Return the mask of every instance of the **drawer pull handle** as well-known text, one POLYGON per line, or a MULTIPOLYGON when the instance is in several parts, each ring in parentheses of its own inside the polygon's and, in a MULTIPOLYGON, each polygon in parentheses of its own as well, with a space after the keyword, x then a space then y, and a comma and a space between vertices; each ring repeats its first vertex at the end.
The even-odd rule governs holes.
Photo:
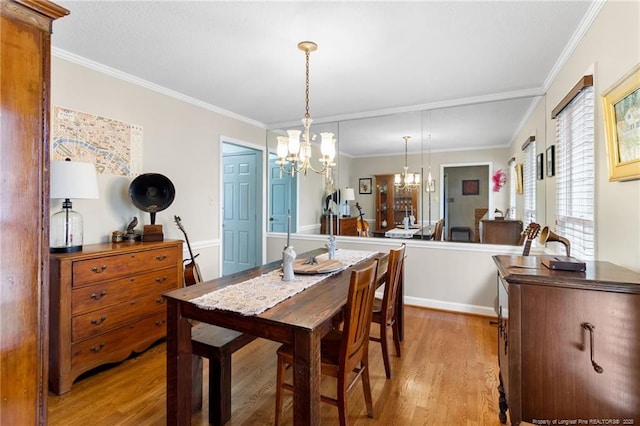
POLYGON ((156 298, 156 303, 159 304, 164 304, 166 301, 166 299, 162 298, 158 298, 157 300, 156 298))
POLYGON ((161 256, 156 256, 156 260, 161 261, 165 260, 167 257, 167 255, 159 255, 161 256))
POLYGON ((100 273, 107 269, 107 265, 104 265, 104 264, 99 268, 95 266, 91 268, 91 272, 92 271, 95 273, 100 273))
POLYGON ((99 325, 106 321, 106 317, 104 316, 103 316, 99 319, 95 319, 91 320, 91 324, 94 325, 99 325))
POLYGON ((156 282, 159 283, 163 283, 169 278, 166 276, 162 276, 164 277, 160 277, 156 278, 156 282))
POLYGON ((155 324, 156 326, 160 326, 165 325, 163 324, 167 321, 163 319, 164 320, 156 321, 155 324))
POLYGON ((99 300, 107 294, 107 292, 108 291, 104 290, 99 293, 101 294, 92 293, 90 296, 91 299, 95 300, 99 300))
POLYGON ((591 363, 595 371, 599 374, 603 374, 603 368, 596 363, 594 359, 594 332, 595 326, 590 323, 582 323, 581 325, 584 329, 589 331, 590 335, 590 353, 591 363))
POLYGON ((90 351, 95 353, 100 352, 105 345, 104 343, 100 343, 100 344, 90 347, 90 351))

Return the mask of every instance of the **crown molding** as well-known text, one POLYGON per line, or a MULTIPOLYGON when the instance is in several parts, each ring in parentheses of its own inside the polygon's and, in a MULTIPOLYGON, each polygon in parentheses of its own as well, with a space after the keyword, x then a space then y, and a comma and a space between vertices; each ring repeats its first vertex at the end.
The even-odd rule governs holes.
POLYGON ((263 129, 268 128, 265 124, 232 112, 201 101, 164 87, 140 78, 123 72, 105 65, 85 58, 56 47, 52 47, 51 51, 53 56, 57 57, 108 75, 170 97, 216 113, 263 129))

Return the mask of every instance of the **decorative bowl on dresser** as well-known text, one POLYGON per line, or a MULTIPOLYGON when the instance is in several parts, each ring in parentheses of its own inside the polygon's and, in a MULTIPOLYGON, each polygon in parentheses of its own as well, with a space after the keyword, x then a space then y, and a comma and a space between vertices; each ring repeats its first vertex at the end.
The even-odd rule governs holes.
POLYGON ((493 256, 498 272, 497 284, 498 296, 498 346, 500 409, 500 421, 505 424, 507 408, 512 425, 526 422, 537 424, 640 424, 640 274, 604 261, 586 261, 586 272, 550 270, 541 263, 546 256, 493 256))
POLYGON ((128 242, 85 245, 80 252, 65 254, 50 254, 50 335, 49 376, 51 390, 58 395, 68 392, 74 380, 81 374, 101 365, 125 360, 132 352, 142 352, 155 342, 166 335, 166 305, 162 293, 181 287, 183 282, 182 251, 182 241, 166 240, 162 242, 128 242))

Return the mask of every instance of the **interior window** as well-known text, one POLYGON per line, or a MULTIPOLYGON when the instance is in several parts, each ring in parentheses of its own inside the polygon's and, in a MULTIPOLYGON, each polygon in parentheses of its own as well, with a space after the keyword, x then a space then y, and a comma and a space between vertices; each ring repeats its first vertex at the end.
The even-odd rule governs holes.
POLYGON ((536 221, 536 149, 536 145, 535 138, 530 138, 524 149, 523 179, 524 197, 524 223, 525 225, 536 221))
POLYGON ((508 164, 509 188, 509 205, 508 210, 507 219, 516 220, 516 185, 515 158, 512 158, 508 164))
MULTIPOLYGON (((568 104, 557 114, 556 143, 556 198, 557 233, 569 239, 571 243, 571 255, 582 260, 593 260, 595 255, 594 244, 594 108, 592 78, 590 78, 591 85, 584 85, 568 104)), ((560 253, 564 254, 564 248, 558 247, 560 253)))

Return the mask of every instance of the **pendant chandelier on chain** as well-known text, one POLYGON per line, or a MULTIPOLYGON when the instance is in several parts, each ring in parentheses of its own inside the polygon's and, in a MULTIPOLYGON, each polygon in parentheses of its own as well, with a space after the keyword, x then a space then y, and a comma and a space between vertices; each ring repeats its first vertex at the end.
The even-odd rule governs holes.
POLYGON ((280 167, 280 176, 284 172, 294 177, 296 173, 302 173, 306 176, 308 169, 318 174, 325 174, 325 179, 330 179, 331 175, 331 168, 335 166, 335 143, 334 134, 330 132, 324 132, 320 134, 321 138, 321 157, 317 160, 321 163, 321 167, 317 169, 311 165, 311 142, 315 139, 315 135, 312 135, 310 129, 312 121, 309 112, 309 63, 310 53, 317 50, 317 44, 310 41, 303 41, 298 44, 298 48, 305 52, 306 61, 305 114, 302 120, 303 126, 303 131, 299 130, 287 130, 288 136, 278 136, 277 153, 278 159, 276 162, 280 167))
POLYGON ((420 173, 410 173, 408 170, 407 143, 411 136, 403 136, 405 144, 405 164, 402 173, 398 173, 394 175, 394 185, 397 189, 404 190, 412 190, 418 188, 420 185, 420 173))

